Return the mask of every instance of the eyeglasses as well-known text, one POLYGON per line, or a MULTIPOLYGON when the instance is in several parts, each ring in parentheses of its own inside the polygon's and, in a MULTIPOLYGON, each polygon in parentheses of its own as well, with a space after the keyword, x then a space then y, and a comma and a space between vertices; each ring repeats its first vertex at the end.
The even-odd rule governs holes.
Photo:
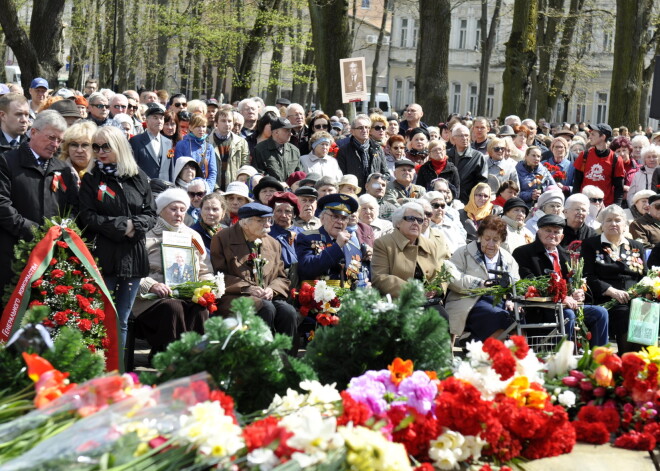
POLYGON ((108 142, 105 143, 101 145, 96 144, 96 143, 92 144, 92 148, 93 152, 98 153, 107 153, 112 151, 112 149, 108 142))
POLYGON ((204 197, 206 194, 206 192, 190 192, 189 190, 188 194, 190 198, 196 198, 194 197, 200 198, 204 197))
POLYGON ((426 218, 430 218, 434 215, 433 214, 432 212, 426 212, 424 213, 426 217, 426 218))
POLYGON ((89 149, 91 145, 89 144, 91 143, 84 143, 70 142, 69 145, 70 149, 71 147, 76 148, 89 149))
POLYGON ((601 203, 605 200, 602 198, 589 198, 589 201, 592 203, 601 203))
POLYGON ((114 107, 112 108, 119 109, 126 109, 127 107, 127 105, 123 105, 117 104, 112 106, 114 107))
POLYGON ((139 106, 135 105, 128 105, 127 109, 128 108, 130 110, 138 110, 139 106))
POLYGON ((328 211, 324 212, 331 218, 333 222, 338 222, 347 223, 349 219, 349 217, 348 216, 338 215, 328 211))
POLYGON ((327 124, 315 124, 314 127, 314 129, 329 129, 329 125, 327 124))
POLYGON ((360 130, 369 130, 372 128, 369 126, 356 126, 358 127, 354 127, 351 129, 360 130))
POLYGON ((503 147, 493 147, 493 151, 496 152, 502 152, 506 149, 503 147))
POLYGON ((432 206, 435 209, 443 208, 443 210, 446 206, 446 203, 433 203, 432 206))
POLYGON ((371 128, 377 131, 383 131, 387 128, 385 126, 381 125, 376 125, 371 128))
POLYGON ((413 216, 403 216, 402 219, 406 221, 411 223, 415 222, 420 225, 423 224, 424 220, 425 219, 413 216))
POLYGON ((109 107, 109 105, 105 104, 92 104, 89 106, 96 107, 98 109, 108 109, 109 107))
POLYGON ((262 225, 269 225, 273 224, 273 218, 271 217, 253 217, 252 216, 251 221, 256 222, 262 225))
MULTIPOLYGON (((56 137, 58 136, 50 135, 49 135, 45 138, 49 141, 57 145, 61 144, 63 141, 63 139, 56 137)), ((41 134, 41 131, 40 130, 36 130, 39 131, 41 134)))
POLYGON ((187 103, 183 102, 185 103, 178 102, 180 103, 173 103, 174 106, 178 108, 183 107, 187 107, 187 103))
POLYGON ((490 198, 490 195, 486 194, 475 194, 475 197, 486 198, 490 198))

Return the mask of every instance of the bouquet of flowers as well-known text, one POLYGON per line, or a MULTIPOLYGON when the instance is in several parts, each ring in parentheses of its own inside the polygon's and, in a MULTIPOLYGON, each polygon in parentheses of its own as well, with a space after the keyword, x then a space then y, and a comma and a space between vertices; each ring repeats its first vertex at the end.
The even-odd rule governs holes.
POLYGON ((264 267, 269 261, 261 256, 262 243, 263 243, 261 239, 256 239, 253 243, 253 247, 247 261, 248 265, 252 268, 252 271, 255 277, 255 281, 258 286, 264 288, 264 273, 263 271, 264 267))
POLYGON ((556 182, 560 183, 564 180, 566 179, 566 173, 562 171, 560 167, 555 165, 550 164, 548 161, 544 161, 543 164, 548 171, 556 182))
MULTIPOLYGON (((554 303, 561 301, 567 295, 567 283, 557 273, 551 273, 550 275, 528 279, 522 279, 515 282, 515 287, 516 295, 526 298, 542 298, 551 297, 554 303)), ((493 296, 494 304, 498 304, 504 299, 513 295, 514 284, 508 284, 504 286, 500 285, 496 285, 488 287, 466 290, 467 296, 493 296)))
MULTIPOLYGON (((210 313, 214 313, 217 309, 216 302, 225 292, 224 273, 217 272, 213 280, 190 281, 178 284, 172 289, 171 297, 177 299, 188 300, 207 308, 210 313)), ((157 295, 153 293, 148 293, 140 296, 145 299, 158 299, 157 295)))
POLYGON ((336 325, 340 322, 337 314, 341 307, 340 297, 344 289, 330 286, 325 280, 320 280, 315 282, 314 286, 306 282, 304 282, 299 290, 294 290, 292 296, 297 299, 300 306, 300 314, 306 317, 311 315, 315 318, 317 322, 323 326, 332 325, 336 325))
MULTIPOLYGON (((649 270, 646 276, 644 277, 637 283, 627 290, 631 300, 638 297, 643 297, 652 301, 660 302, 660 270, 657 270, 655 266, 654 269, 649 270)), ((618 304, 618 300, 613 299, 602 305, 608 310, 618 304)))

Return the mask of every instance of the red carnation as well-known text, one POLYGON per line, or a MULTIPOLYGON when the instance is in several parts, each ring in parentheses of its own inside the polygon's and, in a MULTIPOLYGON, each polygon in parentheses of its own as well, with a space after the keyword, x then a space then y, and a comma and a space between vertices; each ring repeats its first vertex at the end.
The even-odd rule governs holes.
POLYGON ((94 311, 94 315, 101 321, 104 321, 105 319, 105 314, 103 310, 101 309, 97 309, 94 311))
POLYGON ((108 349, 110 346, 110 339, 107 337, 105 337, 101 340, 101 344, 104 349, 108 349))
POLYGON ((272 417, 266 417, 247 426, 243 430, 243 435, 248 451, 252 451, 259 448, 277 444, 275 451, 275 455, 280 459, 290 457, 297 450, 288 446, 286 442, 294 434, 283 427, 279 426, 279 419, 272 417))
POLYGON ((73 270, 72 273, 73 275, 78 276, 82 276, 82 271, 78 270, 73 270))
POLYGON ((82 285, 82 289, 90 293, 91 294, 95 293, 97 289, 95 286, 89 283, 86 283, 82 285))
POLYGON ((67 243, 64 241, 58 241, 56 242, 57 246, 58 246, 65 249, 69 247, 67 243))
POLYGON ((68 258, 68 260, 76 264, 81 264, 81 263, 80 259, 74 256, 72 256, 68 258))
POLYGON ((529 351, 529 347, 526 340, 527 339, 523 336, 514 335, 509 338, 513 341, 514 345, 513 354, 514 352, 515 357, 522 360, 526 357, 529 351))
POLYGON ((53 317, 54 321, 59 325, 65 325, 68 321, 68 317, 65 313, 60 311, 56 313, 53 317))
POLYGON ((40 278, 36 280, 31 284, 32 288, 36 288, 40 286, 44 282, 43 278, 40 278))
POLYGON ((44 326, 50 328, 54 328, 55 326, 55 324, 49 319, 45 319, 42 323, 44 326))
POLYGON ((609 442, 610 435, 603 423, 599 422, 592 423, 581 421, 575 421, 571 423, 574 428, 576 433, 577 441, 595 444, 604 444, 609 442))
POLYGON ((95 353, 96 352, 96 348, 95 345, 91 344, 88 344, 87 347, 92 353, 95 353))
POLYGON ((515 374, 516 366, 516 362, 511 351, 499 340, 492 338, 488 338, 484 343, 482 348, 490 357, 493 363, 492 368, 499 374, 502 381, 504 381, 510 378, 515 374))
POLYGON ((54 279, 58 279, 64 277, 65 273, 63 270, 57 269, 55 269, 51 271, 51 277, 54 279))
POLYGON ((656 442, 655 438, 651 435, 647 433, 639 433, 635 431, 632 431, 628 433, 620 436, 614 441, 614 446, 632 450, 651 451, 655 448, 656 442))
POLYGON ((34 306, 40 306, 44 305, 44 303, 38 300, 34 300, 29 303, 28 308, 30 308, 34 306))
POLYGON ((415 468, 414 467, 414 471, 433 471, 436 469, 429 463, 423 463, 415 468))
POLYGON ((72 286, 58 285, 57 285, 54 290, 54 292, 57 296, 58 295, 68 294, 69 291, 74 288, 72 286))
POLYGON ((50 262, 51 267, 52 266, 58 263, 58 260, 56 258, 52 258, 50 262))
POLYGON ((340 302, 339 298, 335 297, 329 303, 332 308, 339 308, 341 304, 341 300, 340 302))
POLYGON ((92 322, 88 319, 80 319, 78 322, 78 327, 82 332, 86 332, 90 330, 92 326, 92 322))
POLYGON ((368 419, 372 416, 372 411, 366 404, 354 400, 350 394, 346 391, 342 391, 340 394, 342 398, 343 408, 343 413, 337 420, 337 425, 341 426, 351 423, 355 426, 364 425, 368 419))

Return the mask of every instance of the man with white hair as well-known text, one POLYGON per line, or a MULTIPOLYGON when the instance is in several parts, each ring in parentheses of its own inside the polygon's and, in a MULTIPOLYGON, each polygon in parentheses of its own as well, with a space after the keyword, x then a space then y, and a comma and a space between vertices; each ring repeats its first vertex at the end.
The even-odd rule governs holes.
POLYGON ((128 99, 124 94, 116 93, 112 98, 109 103, 110 107, 110 116, 114 118, 115 115, 123 113, 127 114, 128 104, 128 99))
POLYGON ((455 146, 446 152, 448 159, 457 167, 461 182, 459 200, 467 205, 472 188, 479 183, 488 183, 488 164, 487 157, 477 150, 470 147, 470 132, 466 126, 459 124, 452 128, 451 142, 455 146))
POLYGON ((511 127, 518 126, 522 125, 520 117, 516 115, 510 115, 506 117, 503 124, 511 127))
POLYGON ((561 242, 561 247, 566 247, 574 241, 582 241, 596 235, 595 230, 586 224, 586 220, 589 213, 590 202, 588 197, 583 194, 579 193, 571 195, 567 198, 564 204, 564 213, 566 220, 566 225, 564 229, 564 236, 561 242))
POLYGON ((246 98, 239 103, 238 107, 238 111, 244 118, 243 128, 241 130, 240 135, 246 138, 254 133, 256 129, 257 122, 259 118, 259 103, 252 98, 246 98))
POLYGON ((299 149, 301 155, 306 155, 310 153, 309 135, 308 128, 305 123, 305 115, 303 107, 299 104, 293 103, 287 107, 286 116, 293 126, 290 142, 299 149))

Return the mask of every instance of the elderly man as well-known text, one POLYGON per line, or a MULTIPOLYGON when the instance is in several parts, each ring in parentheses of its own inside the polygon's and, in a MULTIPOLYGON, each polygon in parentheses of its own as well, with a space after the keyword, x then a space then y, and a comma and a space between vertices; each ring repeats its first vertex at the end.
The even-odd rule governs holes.
POLYGON ((461 182, 459 199, 463 204, 467 204, 472 188, 479 183, 488 183, 488 166, 487 157, 477 150, 470 148, 470 132, 466 126, 462 125, 455 125, 452 129, 452 133, 451 140, 454 147, 447 151, 448 160, 450 161, 457 167, 461 182))
POLYGON ((121 125, 116 121, 109 117, 109 102, 105 95, 99 92, 94 92, 88 99, 88 119, 100 127, 105 126, 114 126, 121 129, 121 125))
POLYGON ((291 143, 299 149, 301 156, 310 153, 309 135, 310 135, 308 126, 305 125, 305 115, 303 107, 297 103, 293 103, 287 107, 287 118, 291 123, 293 125, 291 139, 291 143))
POLYGON ((337 158, 340 169, 345 176, 347 174, 356 175, 359 187, 364 189, 367 177, 372 173, 379 173, 384 174, 388 173, 387 163, 381 145, 375 141, 369 138, 369 134, 372 122, 367 115, 360 114, 353 121, 351 125, 351 137, 345 139, 339 147, 337 158))
POLYGON ((537 136, 538 128, 537 123, 533 119, 527 118, 522 121, 522 125, 527 126, 530 131, 530 133, 527 139, 527 146, 536 146, 540 148, 543 153, 549 150, 548 149, 543 142, 539 140, 537 136))
POLYGON ((242 129, 240 131, 240 135, 245 138, 253 134, 256 129, 257 122, 259 118, 259 103, 252 98, 246 98, 239 103, 238 107, 238 111, 242 116, 244 120, 242 129))
POLYGON ((321 225, 320 219, 315 216, 315 214, 317 207, 318 191, 313 187, 309 186, 300 186, 295 192, 296 197, 298 198, 299 206, 299 215, 294 220, 294 226, 300 228, 304 231, 318 229, 321 225))
POLYGON ((358 210, 358 201, 351 196, 340 194, 329 194, 318 201, 317 215, 320 217, 322 226, 318 229, 304 232, 296 238, 295 247, 298 260, 298 275, 301 280, 315 280, 323 277, 332 280, 340 280, 341 286, 350 287, 357 281, 362 272, 362 262, 363 254, 355 232, 351 233, 347 230, 350 215, 358 210))
POLYGON ((291 282, 291 286, 298 286, 298 281, 297 267, 298 263, 294 245, 295 238, 304 230, 293 225, 294 217, 299 217, 299 205, 297 197, 293 193, 287 192, 276 192, 267 203, 269 207, 273 208, 273 223, 269 235, 280 243, 282 251, 282 258, 287 276, 291 282))
POLYGON ((128 108, 128 99, 124 94, 116 93, 112 98, 109 103, 110 107, 110 116, 114 118, 115 115, 123 113, 127 114, 128 108))
POLYGON ((143 90, 140 95, 140 104, 158 103, 158 95, 153 91, 147 90, 143 90))
POLYGON ((33 237, 32 229, 42 224, 45 218, 63 215, 76 216, 78 205, 78 188, 77 179, 72 168, 62 160, 53 157, 58 153, 67 126, 65 120, 56 111, 48 110, 38 114, 30 131, 30 141, 22 143, 20 147, 4 154, 0 159, 0 262, 4 268, 0 273, 0 293, 4 292, 4 286, 10 282, 13 276, 11 269, 14 245, 20 240, 30 241, 33 237))
POLYGON ((487 118, 479 116, 473 120, 472 133, 472 142, 471 147, 476 150, 480 152, 484 155, 488 155, 487 147, 489 142, 488 138, 488 134, 490 131, 490 124, 487 118))
POLYGON ((563 238, 561 242, 562 247, 566 247, 576 240, 583 241, 588 238, 595 236, 597 232, 585 223, 589 212, 590 201, 586 195, 580 193, 572 195, 565 200, 564 207, 564 214, 566 218, 566 225, 563 230, 563 238))
POLYGON ((419 104, 413 103, 407 106, 404 112, 404 120, 399 123, 399 134, 405 137, 407 129, 413 129, 419 127, 426 129, 428 127, 426 123, 422 122, 421 120, 424 114, 422 108, 419 104))
POLYGON ((27 133, 30 124, 29 109, 28 101, 22 95, 11 93, 0 97, 0 155, 18 147, 28 140, 27 133))
POLYGON ((156 178, 167 181, 173 182, 176 177, 174 174, 174 160, 169 152, 172 148, 172 141, 161 134, 164 124, 164 117, 165 109, 159 103, 150 103, 145 113, 146 119, 146 131, 131 138, 129 142, 138 166, 146 173, 149 178, 156 178))
POLYGON ((289 142, 291 134, 292 125, 287 118, 277 118, 271 125, 271 137, 257 144, 255 147, 252 166, 262 173, 272 176, 281 182, 286 180, 293 172, 300 170, 300 153, 298 149, 289 142))
POLYGON ((232 111, 224 110, 220 110, 215 113, 215 128, 213 132, 209 134, 207 142, 213 146, 216 160, 216 168, 218 169, 216 183, 217 188, 224 191, 229 183, 236 180, 238 176, 238 170, 242 167, 249 164, 249 155, 247 141, 239 135, 232 132, 234 121, 234 115, 232 111))
POLYGON ((226 289, 218 304, 220 314, 224 316, 230 315, 230 304, 236 297, 247 296, 254 300, 256 312, 274 332, 285 334, 292 338, 294 344, 291 353, 296 353, 295 343, 297 335, 297 312, 286 300, 289 294, 290 283, 285 273, 280 244, 268 234, 273 222, 273 208, 254 202, 242 206, 238 211, 239 223, 216 233, 211 242, 211 259, 214 272, 224 273, 226 289), (260 270, 253 269, 260 266, 260 270), (263 276, 257 275, 259 271, 263 276))
POLYGON ((49 85, 45 78, 38 77, 33 79, 30 85, 29 90, 30 97, 29 104, 30 109, 29 113, 32 120, 34 120, 39 109, 39 108, 47 97, 49 85))
POLYGON ((372 196, 377 200, 379 207, 379 217, 390 221, 392 213, 396 210, 398 203, 392 203, 386 199, 386 194, 388 182, 390 178, 390 174, 372 173, 367 178, 365 189, 366 193, 372 196))
POLYGON ((406 158, 395 161, 394 180, 388 183, 385 197, 387 201, 395 205, 401 205, 403 199, 410 198, 421 198, 426 192, 424 187, 413 184, 415 176, 415 164, 406 158))
MULTIPOLYGON (((549 214, 539 219, 536 240, 532 243, 520 246, 513 251, 513 256, 519 266, 519 273, 522 278, 530 278, 543 276, 550 272, 554 272, 567 281, 570 271, 567 264, 570 259, 569 255, 564 248, 560 246, 566 221, 560 216, 549 214)), ((595 346, 600 346, 608 344, 608 311, 601 306, 584 305, 584 315, 585 323, 592 334, 590 345, 595 346)), ((564 318, 568 320, 568 327, 566 332, 570 340, 574 333, 575 312, 579 303, 585 301, 585 293, 583 289, 578 289, 568 294, 562 301, 564 305, 564 318)), ((544 309, 540 313, 546 322, 554 320, 554 313, 544 309)), ((533 311, 528 313, 534 315, 533 311)))
POLYGON ((634 239, 642 243, 646 249, 651 249, 660 242, 660 194, 656 194, 649 197, 648 201, 650 206, 649 212, 634 220, 630 225, 630 232, 634 239))

